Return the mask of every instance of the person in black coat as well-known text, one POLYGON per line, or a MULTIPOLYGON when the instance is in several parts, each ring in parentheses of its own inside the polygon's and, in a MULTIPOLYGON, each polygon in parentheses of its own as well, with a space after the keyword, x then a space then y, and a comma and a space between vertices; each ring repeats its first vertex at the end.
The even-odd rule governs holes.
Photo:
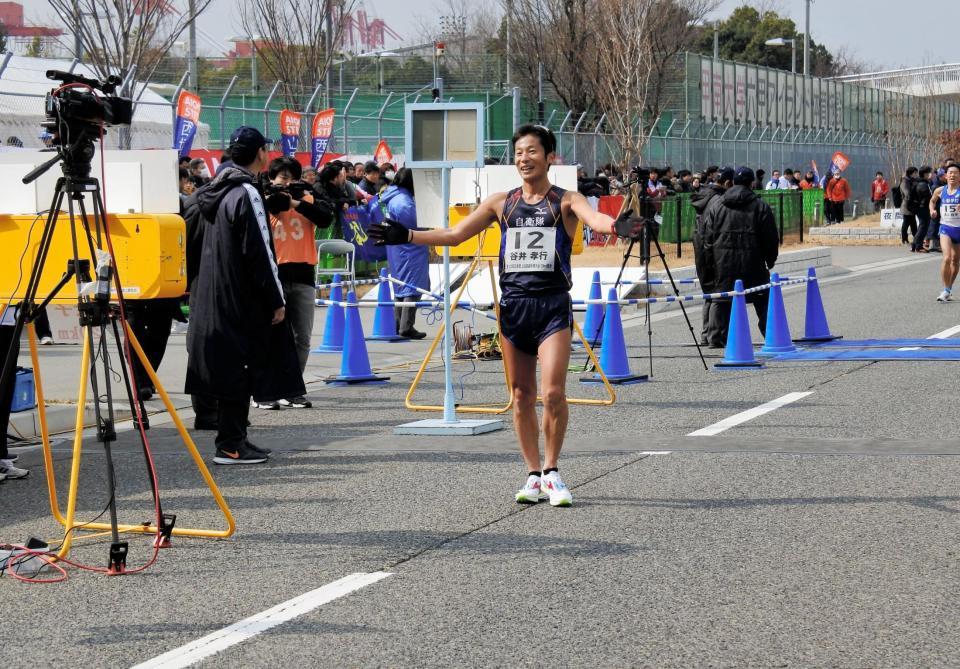
MULTIPOLYGON (((284 367, 286 357, 291 357, 296 370, 296 355, 289 329, 273 328, 284 320, 285 310, 265 204, 257 186, 257 175, 269 163, 268 140, 255 128, 241 126, 231 135, 230 148, 234 165, 221 171, 210 184, 197 192, 197 201, 203 222, 203 241, 196 276, 191 285, 191 321, 187 338, 188 360, 185 392, 215 398, 218 404, 215 464, 255 464, 265 462, 270 451, 255 446, 247 440, 247 421, 252 395, 265 387, 270 372, 284 367), (285 333, 290 337, 289 345, 278 345, 274 338, 285 333)), ((296 396, 305 392, 300 374, 277 376, 291 387, 271 389, 279 396, 296 396)))
MULTIPOLYGON (((707 184, 691 195, 691 205, 696 212, 696 223, 694 232, 693 243, 696 269, 702 293, 710 293, 716 291, 716 268, 708 264, 704 249, 704 234, 703 227, 705 210, 710 202, 715 198, 722 195, 731 187, 735 172, 732 167, 727 167, 719 172, 715 182, 707 184)), ((713 300, 706 300, 703 307, 702 318, 701 344, 716 348, 723 346, 719 342, 723 333, 714 331, 711 318, 714 305, 713 300)))
MULTIPOLYGON (((742 280, 745 289, 769 283, 770 271, 778 258, 779 236, 772 210, 750 187, 755 178, 753 170, 741 166, 735 173, 732 186, 721 196, 713 198, 706 208, 703 218, 702 258, 706 266, 714 268, 714 290, 720 292, 733 291, 736 279, 742 280)), ((727 300, 716 300, 711 312, 711 330, 723 336, 710 344, 725 345, 732 303, 727 300)), ((761 334, 765 334, 768 290, 747 295, 747 301, 754 305, 761 334)))

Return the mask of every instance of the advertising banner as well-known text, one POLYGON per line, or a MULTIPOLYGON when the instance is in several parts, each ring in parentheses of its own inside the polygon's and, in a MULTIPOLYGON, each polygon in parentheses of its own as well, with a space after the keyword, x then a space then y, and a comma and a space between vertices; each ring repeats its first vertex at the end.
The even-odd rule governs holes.
POLYGON ((186 91, 182 91, 178 99, 176 121, 174 129, 173 148, 178 151, 180 156, 185 156, 189 154, 198 127, 201 109, 201 98, 196 94, 186 91))
POLYGON ((331 108, 318 112, 313 119, 311 133, 311 163, 313 167, 319 168, 328 147, 333 131, 335 113, 335 109, 331 108))
POLYGON ((280 115, 281 147, 283 155, 288 156, 294 156, 298 147, 301 122, 301 114, 288 110, 283 110, 280 115))
POLYGON ((393 154, 388 144, 385 140, 381 140, 377 146, 374 155, 374 160, 378 165, 382 165, 384 163, 392 163, 393 159, 393 154))

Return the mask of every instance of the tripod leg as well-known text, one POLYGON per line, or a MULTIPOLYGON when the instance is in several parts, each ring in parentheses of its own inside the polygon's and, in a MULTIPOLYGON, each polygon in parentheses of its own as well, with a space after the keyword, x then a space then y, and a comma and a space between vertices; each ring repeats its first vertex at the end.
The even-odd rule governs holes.
MULTIPOLYGON (((683 301, 679 299, 678 303, 681 309, 689 331, 696 347, 703 366, 705 371, 709 369, 705 360, 699 340, 695 332, 686 309, 683 301)), ((660 244, 658 238, 654 237, 653 241, 656 246, 658 252, 658 256, 662 263, 672 287, 674 295, 679 298, 680 294, 679 289, 673 277, 668 265, 660 244)))

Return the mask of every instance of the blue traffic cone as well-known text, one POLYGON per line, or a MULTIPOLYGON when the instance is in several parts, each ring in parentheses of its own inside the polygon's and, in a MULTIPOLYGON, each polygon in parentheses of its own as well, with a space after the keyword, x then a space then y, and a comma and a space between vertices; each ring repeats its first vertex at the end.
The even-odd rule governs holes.
POLYGON ((400 336, 397 329, 393 306, 386 303, 393 303, 393 292, 391 284, 387 278, 387 269, 380 269, 380 280, 378 295, 378 306, 375 311, 372 334, 365 339, 369 340, 386 341, 392 342, 405 341, 408 339, 400 336))
POLYGON ((325 383, 337 385, 368 383, 383 383, 390 377, 381 377, 373 374, 369 360, 364 338, 361 319, 355 291, 349 291, 347 298, 348 305, 345 310, 344 347, 342 357, 340 374, 326 378, 325 383))
POLYGON ((797 351, 791 339, 789 327, 786 315, 779 275, 774 272, 771 277, 771 287, 769 292, 768 311, 764 346, 760 349, 761 354, 770 355, 797 351))
MULTIPOLYGON (((583 334, 586 341, 591 347, 595 349, 601 347, 603 341, 602 330, 604 305, 598 303, 587 305, 583 329, 583 334)), ((589 300, 601 300, 601 289, 600 272, 594 271, 592 279, 589 294, 589 300)))
MULTIPOLYGON (((344 335, 344 308, 338 304, 329 304, 328 310, 321 344, 311 352, 316 353, 339 353, 343 351, 344 335)), ((333 275, 333 286, 330 294, 329 301, 338 303, 343 301, 343 292, 341 280, 341 275, 338 273, 333 275)))
POLYGON ((746 307, 743 284, 742 280, 736 280, 734 289, 735 293, 732 306, 725 351, 723 361, 714 364, 715 368, 726 369, 749 368, 759 368, 763 365, 755 359, 753 349, 746 307))
MULTIPOLYGON (((600 356, 600 366, 610 383, 620 385, 636 383, 647 380, 648 376, 633 374, 630 370, 620 312, 620 308, 615 288, 610 288, 608 294, 605 315, 603 325, 602 338, 605 343, 600 356)), ((580 378, 582 383, 602 383, 602 378, 598 372, 589 377, 580 378)))
POLYGON ((813 343, 830 341, 842 338, 831 334, 825 313, 814 267, 809 267, 807 275, 809 279, 807 283, 804 337, 793 341, 799 343, 813 343))

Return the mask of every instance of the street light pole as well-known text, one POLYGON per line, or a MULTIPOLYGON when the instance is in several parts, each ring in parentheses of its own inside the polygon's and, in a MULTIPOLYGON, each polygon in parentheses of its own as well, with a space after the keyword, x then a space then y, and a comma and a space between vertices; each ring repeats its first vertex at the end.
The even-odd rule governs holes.
POLYGON ((512 0, 507 0, 506 35, 506 82, 508 89, 511 84, 511 43, 512 21, 512 14, 513 4, 512 0))
POLYGON ((189 77, 191 89, 195 92, 198 90, 198 70, 196 40, 196 7, 195 0, 189 0, 188 9, 190 20, 188 33, 189 49, 188 57, 189 77))
POLYGON ((791 72, 795 74, 796 72, 796 42, 795 38, 790 40, 791 46, 791 72))
POLYGON ((810 72, 809 68, 810 54, 810 10, 811 0, 806 0, 805 17, 804 49, 803 60, 803 72, 804 76, 809 76, 810 72))
POLYGON ((256 40, 251 36, 250 40, 252 52, 251 71, 252 94, 256 96, 258 87, 258 78, 257 73, 258 73, 256 40))

